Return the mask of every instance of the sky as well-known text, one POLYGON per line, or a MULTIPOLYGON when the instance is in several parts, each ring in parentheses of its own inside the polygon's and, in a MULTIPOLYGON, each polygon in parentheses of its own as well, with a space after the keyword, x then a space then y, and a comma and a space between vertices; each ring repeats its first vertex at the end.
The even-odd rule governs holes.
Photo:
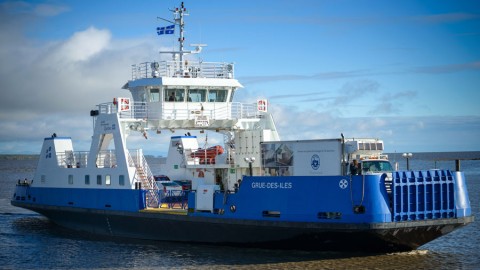
MULTIPOLYGON (((371 0, 265 0, 261 1, 189 0, 184 3, 190 15, 186 17, 186 44, 207 43, 200 57, 206 62, 235 62, 235 76, 244 87, 236 92, 235 102, 251 103, 262 97, 269 100, 269 110, 274 116, 282 140, 339 138, 341 133, 348 137, 371 137, 384 139, 386 152, 480 151, 480 2, 468 0, 411 0, 393 1, 371 0)), ((131 77, 131 65, 148 61, 167 60, 157 52, 162 49, 172 50, 177 36, 157 36, 156 27, 169 25, 156 17, 172 19, 171 9, 178 6, 181 1, 165 0, 108 0, 96 1, 70 0, 42 1, 0 1, 0 154, 39 154, 43 140, 54 132, 61 136, 71 136, 76 151, 88 151, 94 124, 88 113, 98 104, 112 101, 113 97, 129 97, 129 91, 120 89, 131 77)), ((158 155, 164 153, 170 134, 150 137, 147 142, 141 135, 129 138, 130 148, 143 148, 146 154, 158 155)), ((222 141, 212 133, 210 142, 222 141)))

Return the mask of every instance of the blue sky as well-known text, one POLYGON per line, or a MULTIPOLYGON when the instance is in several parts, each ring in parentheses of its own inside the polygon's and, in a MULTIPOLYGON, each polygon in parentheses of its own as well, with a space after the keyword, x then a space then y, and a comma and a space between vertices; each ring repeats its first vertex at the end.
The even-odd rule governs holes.
MULTIPOLYGON (((387 152, 480 151, 480 6, 480 2, 467 0, 383 1, 378 0, 284 1, 254 1, 197 0, 184 2, 191 15, 186 18, 186 43, 208 43, 201 56, 203 60, 235 62, 236 78, 246 87, 237 92, 236 102, 253 102, 258 98, 268 98, 282 139, 289 140, 339 137, 342 132, 348 137, 379 137, 385 141, 387 152)), ((168 9, 179 5, 180 1, 117 1, 52 0, 48 1, 0 1, 0 85, 1 89, 0 106, 0 154, 15 153, 39 153, 43 138, 53 133, 73 137, 75 150, 88 150, 93 126, 88 112, 97 104, 110 101, 113 97, 130 95, 120 87, 130 79, 130 66, 137 63, 161 59, 158 50, 172 48, 176 37, 156 35, 155 27, 168 25, 156 17, 172 18, 168 9)), ((148 138, 156 147, 147 146, 146 154, 156 154, 164 150, 162 146, 169 138, 148 138)), ((134 146, 146 143, 140 137, 130 139, 134 146)))

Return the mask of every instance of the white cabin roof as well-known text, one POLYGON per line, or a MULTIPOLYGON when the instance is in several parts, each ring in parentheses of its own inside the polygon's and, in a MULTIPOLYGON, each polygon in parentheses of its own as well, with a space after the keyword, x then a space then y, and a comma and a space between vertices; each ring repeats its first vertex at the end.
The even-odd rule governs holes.
POLYGON ((204 86, 223 87, 227 87, 244 88, 236 79, 224 79, 202 78, 181 78, 163 77, 158 78, 145 78, 133 80, 126 83, 122 88, 125 89, 131 89, 135 87, 142 86, 156 86, 154 85, 163 86, 204 86))

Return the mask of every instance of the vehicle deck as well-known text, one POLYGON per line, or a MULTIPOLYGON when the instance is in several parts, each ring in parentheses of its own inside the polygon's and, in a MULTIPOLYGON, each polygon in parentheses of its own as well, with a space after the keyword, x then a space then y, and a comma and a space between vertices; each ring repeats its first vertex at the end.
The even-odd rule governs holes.
POLYGON ((157 208, 146 208, 142 210, 139 211, 141 212, 160 213, 164 214, 181 215, 187 215, 187 209, 175 208, 170 208, 161 207, 157 208))

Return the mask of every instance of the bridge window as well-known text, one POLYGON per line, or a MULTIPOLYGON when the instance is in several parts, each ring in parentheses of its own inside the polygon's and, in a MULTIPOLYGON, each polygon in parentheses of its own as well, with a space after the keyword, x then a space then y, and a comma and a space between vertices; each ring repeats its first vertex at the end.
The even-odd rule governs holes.
POLYGON ((165 99, 165 101, 170 102, 183 102, 185 98, 185 91, 184 89, 172 88, 167 88, 164 93, 165 99))
POLYGON ((205 89, 190 89, 188 92, 188 101, 191 102, 205 102, 206 100, 206 96, 207 90, 205 89))
POLYGON ((159 102, 160 100, 160 93, 159 89, 150 89, 150 102, 159 102))
POLYGON ((208 95, 208 101, 211 102, 226 102, 227 92, 226 90, 220 90, 210 89, 208 95))

